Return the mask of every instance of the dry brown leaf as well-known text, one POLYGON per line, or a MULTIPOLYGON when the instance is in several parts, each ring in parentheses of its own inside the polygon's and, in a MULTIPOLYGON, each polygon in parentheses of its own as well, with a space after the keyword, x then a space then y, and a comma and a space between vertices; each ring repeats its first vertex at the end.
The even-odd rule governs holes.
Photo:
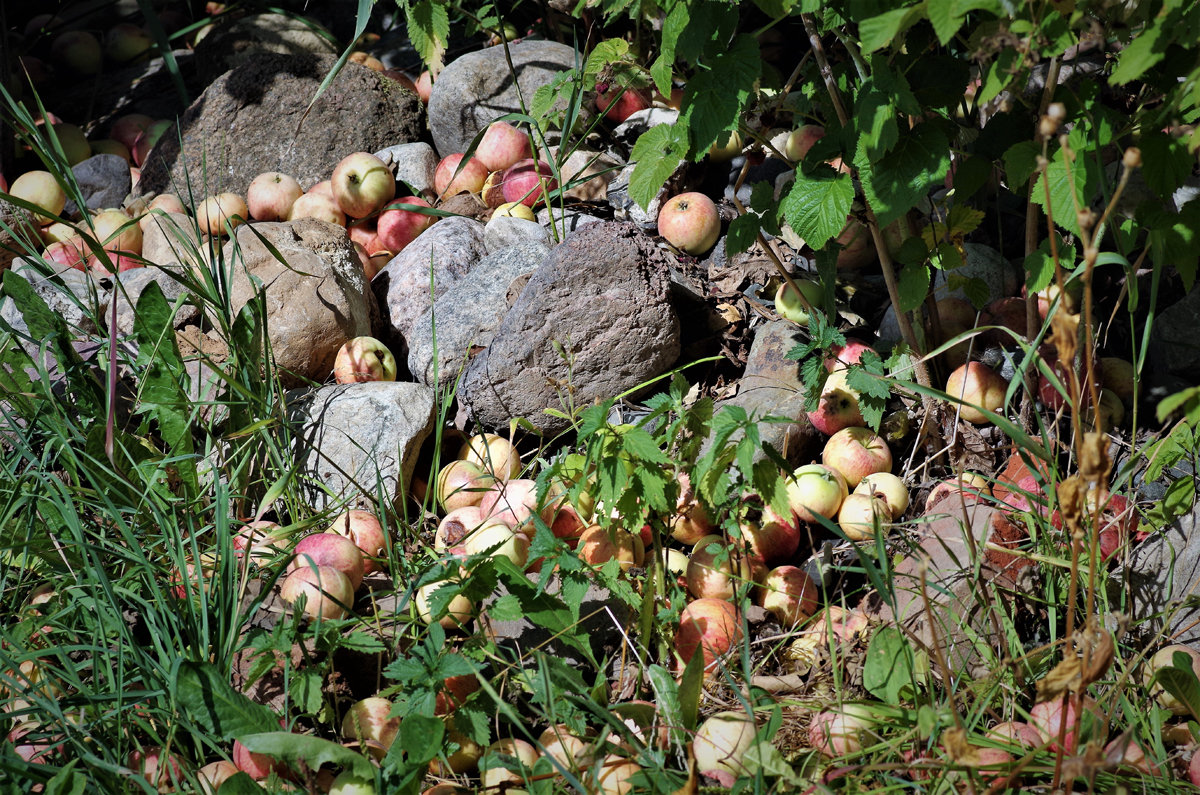
POLYGON ((1082 666, 1078 657, 1072 656, 1066 658, 1056 665, 1054 669, 1036 684, 1037 695, 1036 702, 1042 702, 1049 701, 1062 696, 1065 692, 1078 690, 1082 679, 1082 666))

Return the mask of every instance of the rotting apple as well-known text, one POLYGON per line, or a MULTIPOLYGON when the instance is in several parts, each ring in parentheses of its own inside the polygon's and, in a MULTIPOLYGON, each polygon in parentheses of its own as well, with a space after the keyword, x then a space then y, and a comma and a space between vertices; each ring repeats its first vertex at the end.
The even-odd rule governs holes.
POLYGON ((435 530, 434 549, 439 553, 449 551, 453 554, 465 557, 466 553, 463 543, 468 536, 485 523, 486 518, 479 505, 464 505, 447 512, 435 530))
POLYGON ((697 192, 686 192, 672 197, 664 202, 658 216, 657 223, 658 233, 672 246, 691 255, 701 255, 713 248, 720 236, 721 222, 716 206, 708 196, 697 192))
POLYGON ((907 509, 910 501, 910 493, 901 478, 889 472, 877 472, 866 475, 855 488, 854 493, 866 494, 883 500, 888 507, 893 520, 899 519, 907 509))
POLYGON ((771 570, 764 581, 760 603, 763 608, 773 615, 784 629, 788 629, 800 623, 814 614, 818 608, 819 588, 802 568, 790 565, 783 565, 771 570))
POLYGON ((326 531, 350 538, 363 554, 364 575, 382 570, 381 560, 386 561, 390 545, 388 537, 380 521, 373 512, 359 509, 349 509, 333 519, 326 531))
POLYGON ((333 370, 333 374, 337 383, 344 384, 384 381, 395 381, 397 374, 397 363, 389 349, 381 341, 369 336, 359 336, 345 343, 340 347, 336 355, 333 370))
POLYGON ((350 218, 364 218, 380 209, 395 196, 396 185, 394 173, 382 160, 373 154, 365 152, 356 152, 343 158, 333 170, 330 182, 333 196, 342 211, 350 218))
POLYGON ((990 424, 991 420, 980 408, 993 412, 998 412, 1003 408, 1008 382, 994 370, 981 362, 968 362, 952 372, 947 381, 945 391, 952 400, 960 401, 959 414, 963 419, 974 424, 990 424))
POLYGON ((260 173, 252 180, 247 189, 246 202, 250 218, 261 221, 283 221, 288 219, 295 201, 305 193, 296 179, 286 174, 276 171, 260 173))
POLYGON ((397 254, 437 220, 437 216, 403 208, 399 205, 407 205, 415 207, 432 208, 428 202, 418 196, 406 196, 389 203, 377 219, 377 236, 380 243, 385 249, 397 254))
POLYGON ((890 449, 884 439, 869 429, 860 427, 848 427, 832 435, 822 450, 822 463, 842 474, 849 488, 855 488, 866 474, 891 471, 892 457, 890 449))
POLYGON ((827 374, 821 393, 817 409, 807 413, 809 423, 819 431, 830 436, 847 427, 862 426, 866 424, 860 408, 860 393, 848 385, 848 369, 837 369, 827 374))

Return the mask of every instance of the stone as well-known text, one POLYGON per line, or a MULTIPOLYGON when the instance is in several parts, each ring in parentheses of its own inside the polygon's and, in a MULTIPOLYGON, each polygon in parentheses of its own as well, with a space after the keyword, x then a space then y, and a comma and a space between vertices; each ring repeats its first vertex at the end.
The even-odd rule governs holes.
POLYGON ((538 243, 549 246, 550 241, 549 231, 539 223, 525 219, 506 216, 495 216, 486 223, 484 231, 484 247, 490 254, 525 243, 538 243))
POLYGON ((334 506, 373 508, 380 493, 395 507, 408 492, 419 451, 434 425, 435 392, 427 386, 406 382, 370 382, 366 383, 327 385, 307 395, 292 397, 288 404, 288 419, 295 432, 294 460, 302 495, 314 510, 322 511, 334 506))
MULTIPOLYGON (((75 165, 72 169, 85 201, 86 208, 91 210, 120 207, 131 189, 131 178, 129 165, 121 156, 109 154, 97 154, 75 165)), ((68 199, 64 212, 65 217, 78 218, 80 211, 73 200, 68 199)))
POLYGON ((142 257, 149 262, 167 269, 189 268, 198 263, 206 250, 206 245, 202 240, 194 221, 188 215, 177 213, 164 213, 156 211, 151 214, 143 229, 142 257))
POLYGON ((401 185, 397 186, 397 197, 408 195, 423 195, 431 201, 434 197, 434 175, 438 161, 437 155, 428 143, 418 141, 388 147, 375 153, 383 162, 393 169, 397 182, 407 185, 410 190, 401 191, 401 185))
POLYGON ((420 137, 422 109, 419 99, 376 71, 348 62, 306 115, 306 111, 323 78, 330 72, 336 60, 306 55, 257 55, 213 82, 151 151, 134 192, 136 196, 160 193, 212 195, 229 190, 242 195, 255 176, 268 170, 290 174, 305 187, 328 178, 336 164, 349 152, 372 151, 420 137))
POLYGON ((1152 380, 1157 380, 1160 374, 1168 374, 1185 380, 1193 384, 1200 381, 1200 342, 1195 331, 1200 325, 1200 288, 1196 287, 1178 301, 1161 312, 1155 320, 1151 334, 1151 344, 1149 348, 1150 364, 1145 370, 1153 376, 1152 380))
MULTIPOLYGON (((12 272, 31 284, 35 294, 43 300, 54 315, 62 319, 75 337, 96 333, 97 329, 94 319, 102 314, 107 306, 108 298, 107 291, 95 284, 85 272, 70 267, 47 275, 44 265, 29 260, 20 259, 13 261, 12 272)), ((15 330, 17 341, 31 357, 35 356, 44 340, 30 337, 30 331, 22 312, 11 297, 5 297, 0 303, 0 318, 15 330)))
POLYGON ((496 251, 480 261, 470 277, 455 282, 413 326, 407 336, 409 370, 418 381, 440 389, 454 382, 458 377, 471 350, 486 347, 491 344, 495 330, 509 311, 509 289, 517 279, 536 270, 550 250, 544 242, 528 241, 512 247, 496 251), (436 323, 436 341, 432 332, 436 323))
MULTIPOLYGON (((126 270, 117 275, 114 281, 113 298, 116 302, 116 328, 119 335, 133 335, 135 308, 142 293, 150 283, 157 283, 167 301, 172 304, 182 295, 188 294, 188 290, 169 271, 153 265, 126 270)), ((195 304, 186 302, 181 305, 173 320, 174 327, 179 328, 195 322, 199 319, 199 312, 195 304)))
MULTIPOLYGON (((746 205, 750 203, 754 185, 760 182, 771 183, 776 194, 780 193, 780 178, 794 177, 795 169, 785 161, 775 157, 766 157, 760 162, 749 167, 736 197, 746 205)), ((736 157, 729 161, 727 179, 723 192, 724 199, 731 202, 734 197, 734 188, 738 181, 746 161, 745 155, 736 157)))
POLYGON ((762 442, 771 445, 789 462, 798 465, 811 459, 823 444, 822 435, 809 423, 804 406, 804 390, 798 361, 786 358, 786 353, 805 339, 804 333, 792 322, 780 320, 760 325, 755 331, 743 376, 739 382, 737 394, 716 403, 713 410, 735 405, 758 419, 770 416, 789 418, 791 423, 759 422, 758 429, 762 442))
POLYGON ((543 434, 552 435, 568 427, 567 421, 544 412, 549 408, 561 410, 568 389, 574 406, 585 406, 629 390, 666 371, 677 359, 680 348, 680 326, 669 297, 669 272, 672 258, 632 224, 609 222, 584 227, 553 249, 530 279, 497 330, 490 346, 469 363, 460 387, 459 399, 478 423, 487 428, 506 428, 511 418, 524 418, 543 434))
POLYGON ((673 125, 678 123, 680 112, 672 108, 662 108, 652 107, 637 111, 631 114, 613 130, 613 138, 631 149, 639 136, 653 127, 663 125, 673 125))
POLYGON ((1200 508, 1194 507, 1190 513, 1179 518, 1132 549, 1127 562, 1112 571, 1107 581, 1110 603, 1123 605, 1122 611, 1130 616, 1133 625, 1148 637, 1169 637, 1174 642, 1200 648, 1200 595, 1197 591, 1200 586, 1200 508))
MULTIPOLYGON (((72 122, 91 125, 106 130, 116 118, 133 113, 141 113, 156 119, 173 119, 186 109, 188 99, 180 94, 163 57, 155 58, 111 69, 107 65, 101 80, 56 80, 51 91, 43 93, 47 109, 72 122)), ((172 54, 190 99, 198 96, 207 84, 196 79, 193 52, 185 48, 173 50, 172 54)), ((102 138, 106 135, 89 135, 90 138, 102 138)))
POLYGON ((497 118, 508 113, 523 112, 517 86, 527 104, 538 88, 549 83, 559 72, 574 70, 576 53, 569 45, 542 40, 522 40, 508 45, 516 75, 514 82, 503 47, 492 47, 465 54, 448 64, 434 83, 427 112, 434 144, 440 156, 465 152, 475 135, 497 118))
POLYGON ((31 213, 9 202, 0 199, 0 270, 7 269, 16 258, 30 255, 41 250, 43 246, 36 224, 31 213))
MULTIPOLYGON (((609 182, 622 164, 610 155, 585 149, 575 149, 559 165, 563 185, 568 185, 577 180, 583 181, 565 190, 563 195, 566 199, 587 202, 603 202, 607 200, 609 182)), ((557 146, 550 146, 551 156, 558 157, 557 146)))
POLYGON ((202 83, 207 86, 223 73, 236 68, 262 54, 335 56, 340 54, 334 41, 309 20, 283 14, 258 14, 216 24, 195 46, 195 58, 202 83))
MULTIPOLYGON (((266 326, 279 374, 284 385, 297 385, 307 378, 321 382, 329 377, 337 351, 347 340, 372 333, 372 302, 362 263, 342 228, 318 219, 304 218, 289 222, 245 224, 236 230, 236 244, 240 250, 229 288, 231 315, 236 316, 256 294, 251 276, 260 283, 265 294, 266 326), (265 245, 264 240, 276 249, 285 261, 281 263, 265 245)), ((233 240, 225 245, 225 262, 234 262, 233 240)))
POLYGON ((549 231, 552 239, 564 239, 567 235, 591 224, 600 223, 605 219, 574 209, 560 210, 556 208, 552 211, 543 207, 536 215, 538 224, 549 231))
POLYGON ((657 231, 657 218, 663 202, 681 191, 682 181, 687 169, 687 161, 680 160, 668 180, 644 210, 629 194, 630 179, 636 164, 630 164, 622 169, 610 180, 608 190, 608 200, 613 209, 615 217, 633 222, 645 230, 657 231))
POLYGON ((474 219, 451 217, 442 219, 427 229, 387 264, 374 278, 371 285, 383 314, 381 334, 383 340, 396 355, 401 352, 412 326, 446 290, 468 273, 487 254, 484 244, 484 225, 474 219), (433 289, 430 293, 432 267, 433 289))

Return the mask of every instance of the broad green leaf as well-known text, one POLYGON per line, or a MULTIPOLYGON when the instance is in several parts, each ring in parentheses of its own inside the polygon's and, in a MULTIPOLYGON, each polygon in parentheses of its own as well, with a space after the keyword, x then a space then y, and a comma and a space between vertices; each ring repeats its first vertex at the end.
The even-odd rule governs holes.
POLYGON ((407 32, 410 41, 430 71, 435 74, 441 70, 448 42, 450 30, 448 7, 445 0, 420 0, 411 6, 407 19, 407 32))
POLYGON ((870 82, 860 90, 855 102, 854 111, 855 120, 859 130, 859 145, 863 147, 872 159, 881 157, 893 148, 899 139, 899 127, 897 123, 897 110, 888 94, 875 88, 870 82))
POLYGON ((913 311, 923 303, 928 292, 930 281, 930 274, 928 266, 923 263, 912 265, 907 265, 901 270, 897 284, 900 301, 899 311, 908 312, 913 311))
POLYGON ((704 669, 704 655, 696 652, 686 665, 680 679, 678 693, 680 712, 680 726, 689 733, 693 732, 697 727, 699 712, 700 698, 703 691, 704 669))
POLYGON ((87 778, 75 769, 78 760, 72 760, 64 767, 49 781, 45 785, 43 792, 47 795, 84 795, 88 790, 89 783, 87 778))
POLYGON ((797 171, 795 179, 781 203, 780 208, 783 217, 792 228, 808 245, 817 250, 823 249, 828 241, 838 235, 845 226, 854 199, 854 184, 850 175, 834 171, 831 167, 821 165, 808 174, 802 169, 797 171))
POLYGON ((497 599, 488 607, 488 617, 495 621, 516 621, 521 619, 524 615, 518 598, 511 594, 507 594, 497 599))
POLYGON ((1019 193, 1023 193, 1023 187, 1033 175, 1037 168, 1037 161, 1040 151, 1036 143, 1032 141, 1022 141, 1009 148, 1005 153, 1003 159, 1006 174, 1010 188, 1019 193))
POLYGON ((294 673, 290 681, 289 694, 294 705, 299 712, 309 715, 314 715, 319 712, 324 702, 323 689, 325 681, 324 672, 319 668, 310 668, 294 673))
POLYGON ((1193 160, 1182 141, 1174 137, 1157 131, 1143 133, 1138 143, 1142 159, 1141 172, 1151 190, 1160 196, 1165 197, 1173 193, 1191 173, 1193 160))
POLYGON ((926 0, 926 9, 928 17, 940 44, 944 46, 949 43, 961 27, 965 19, 958 7, 958 0, 926 0))
POLYGON ((273 731, 279 728, 278 719, 268 707, 256 703, 234 688, 211 664, 189 661, 180 661, 175 670, 172 681, 175 700, 186 717, 222 741, 235 739, 244 734, 273 731))
POLYGON ((706 68, 688 81, 684 92, 681 121, 686 119, 691 138, 690 149, 696 158, 705 154, 722 133, 734 127, 745 107, 760 75, 762 60, 757 39, 747 34, 736 36, 730 45, 705 64, 706 68))
MULTIPOLYGON (((1043 290, 1050 284, 1054 277, 1054 261, 1051 256, 1049 239, 1043 241, 1037 250, 1025 258, 1024 265, 1026 272, 1026 286, 1029 291, 1036 292, 1043 290)), ((1075 259, 1075 251, 1073 246, 1068 246, 1060 238, 1057 243, 1057 250, 1060 262, 1065 269, 1070 270, 1075 259)))
POLYGON ((1159 402, 1155 413, 1160 422, 1165 422, 1178 410, 1183 407, 1200 405, 1200 386, 1188 388, 1168 396, 1159 402))
POLYGON ((900 630, 894 627, 883 627, 874 634, 867 651, 863 672, 863 686, 876 697, 889 704, 898 704, 902 699, 902 692, 912 690, 912 651, 900 630))
POLYGON ((313 736, 290 732, 275 731, 241 736, 236 738, 251 752, 263 754, 285 761, 292 769, 299 770, 301 762, 310 769, 314 770, 325 764, 352 770, 356 776, 374 779, 374 766, 367 756, 334 742, 313 736))
POLYGON ((769 17, 775 19, 779 19, 784 17, 791 13, 798 0, 754 0, 755 5, 769 17))
POLYGON ((175 339, 172 308, 157 282, 149 282, 136 303, 134 329, 139 345, 137 362, 140 372, 141 387, 139 391, 140 407, 153 415, 158 422, 163 439, 173 455, 180 458, 177 465, 181 476, 194 488, 198 486, 192 456, 194 449, 191 433, 191 403, 186 393, 188 376, 175 339))
POLYGON ((1086 125, 1081 124, 1070 132, 1070 146, 1078 156, 1069 165, 1061 149, 1054 154, 1045 172, 1038 175, 1032 191, 1032 200, 1053 216, 1053 223, 1074 234, 1079 234, 1077 208, 1085 208, 1099 187, 1100 174, 1093 158, 1086 125), (1049 185, 1049 204, 1047 204, 1046 189, 1049 185))
POLYGON ((695 64, 712 42, 726 42, 736 27, 738 20, 737 6, 724 0, 693 0, 679 5, 686 5, 686 22, 676 41, 676 53, 678 58, 689 64, 695 64))
POLYGON ((758 216, 749 212, 738 216, 730 223, 725 245, 727 254, 731 255, 746 251, 755 243, 760 227, 760 220, 758 216))
POLYGON ((584 74, 586 80, 585 85, 591 86, 599 73, 606 65, 623 60, 629 53, 629 43, 622 39, 608 39, 598 43, 593 50, 585 63, 584 74))
POLYGON ((223 782, 217 791, 217 795, 260 795, 267 791, 245 772, 239 771, 223 782))
POLYGON ((859 23, 859 40, 864 53, 871 53, 888 45, 898 39, 899 35, 918 21, 923 15, 921 5, 891 10, 871 18, 863 20, 859 23))
POLYGON ((894 149, 877 160, 872 160, 861 147, 856 151, 855 162, 862 181, 864 192, 881 228, 900 218, 917 204, 935 184, 943 180, 950 166, 950 150, 948 138, 935 123, 926 122, 918 125, 902 137, 894 149))
POLYGON ((651 435, 641 427, 634 426, 627 429, 621 436, 622 445, 627 452, 641 461, 664 464, 669 463, 669 459, 651 435))
POLYGON ((1156 21, 1152 23, 1140 32, 1118 55, 1117 63, 1109 77, 1109 82, 1115 85, 1120 85, 1136 80, 1165 57, 1169 40, 1166 27, 1156 21))
POLYGON ((424 764, 437 757, 441 750, 445 731, 445 723, 439 718, 417 714, 409 714, 401 721, 398 740, 403 750, 408 756, 411 763, 424 764))
POLYGON ((676 44, 688 21, 688 10, 686 2, 678 2, 670 10, 663 21, 660 44, 660 52, 650 71, 657 90, 664 96, 670 97, 673 73, 676 56, 676 44))
POLYGON ((668 179, 687 154, 686 133, 680 125, 658 125, 649 129, 639 137, 633 148, 631 159, 636 164, 630 178, 629 191, 630 197, 644 209, 650 205, 668 179))
POLYGON ((1020 55, 1015 49, 1009 48, 1000 52, 984 71, 982 82, 975 99, 976 104, 985 104, 997 96, 1015 80, 1020 77, 1020 73, 1013 75, 1013 67, 1020 62, 1020 55))
POLYGON ((1172 665, 1158 669, 1151 681, 1161 684, 1163 688, 1185 706, 1194 718, 1200 720, 1200 684, 1195 673, 1189 656, 1183 652, 1177 651, 1172 655, 1172 665))

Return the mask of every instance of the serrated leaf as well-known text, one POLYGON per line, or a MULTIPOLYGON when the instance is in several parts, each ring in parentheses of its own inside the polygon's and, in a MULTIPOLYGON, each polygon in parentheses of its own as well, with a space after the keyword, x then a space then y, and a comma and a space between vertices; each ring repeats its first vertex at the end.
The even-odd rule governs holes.
POLYGON ((898 219, 918 204, 934 184, 943 180, 950 166, 949 140, 935 123, 926 122, 918 125, 902 137, 894 149, 874 162, 861 147, 856 151, 855 162, 862 180, 864 192, 881 228, 898 219))
POLYGON ((914 265, 906 265, 900 272, 897 285, 900 301, 899 310, 903 312, 913 311, 923 303, 928 292, 930 281, 930 273, 927 265, 921 263, 914 265))
POLYGON ((922 15, 922 5, 891 10, 877 16, 862 20, 859 24, 859 39, 863 53, 871 53, 898 40, 899 35, 918 21, 922 15))
POLYGON ((845 227, 854 197, 854 185, 850 175, 837 172, 825 165, 821 165, 808 174, 802 169, 797 171, 795 179, 779 206, 782 216, 796 233, 812 248, 820 250, 845 227))
POLYGON ((278 719, 268 707, 256 703, 234 688, 211 664, 182 660, 176 667, 171 681, 174 697, 182 712, 192 721, 220 740, 232 740, 243 734, 272 731, 279 727, 278 719))
POLYGON ((319 712, 323 704, 323 697, 324 675, 320 669, 313 668, 296 672, 290 682, 289 694, 295 707, 303 714, 314 715, 319 712))
POLYGON ((622 447, 631 455, 642 461, 662 464, 669 463, 669 459, 652 436, 640 427, 635 426, 627 429, 621 436, 622 447))
POLYGON ((676 58, 676 46, 679 38, 688 23, 689 17, 687 4, 681 2, 675 4, 670 10, 663 21, 660 40, 660 53, 651 68, 651 75, 659 92, 664 96, 671 96, 673 70, 676 58))
POLYGON ((950 42, 961 27, 965 18, 959 10, 957 0, 926 0, 926 8, 929 20, 934 30, 940 44, 944 46, 950 42))
POLYGON ((1019 73, 1015 76, 1012 69, 1020 63, 1020 55, 1015 48, 1007 48, 999 53, 984 71, 980 87, 976 95, 975 101, 976 105, 981 105, 989 102, 997 96, 1019 77, 1019 73))
POLYGON ((492 620, 499 621, 516 621, 522 619, 524 614, 521 608, 520 600, 515 596, 511 594, 507 594, 495 600, 488 609, 488 615, 492 620))
POLYGON ((411 7, 406 21, 409 40, 431 72, 436 75, 442 68, 450 31, 448 8, 443 0, 420 0, 411 7))
POLYGON ((686 134, 680 125, 656 125, 645 132, 637 139, 630 157, 636 165, 630 177, 629 196, 644 209, 648 207, 687 154, 686 134))
POLYGON ((696 63, 713 42, 726 42, 738 24, 738 13, 736 4, 729 3, 724 0, 698 0, 698 2, 678 3, 686 6, 686 23, 677 40, 676 49, 678 58, 688 63, 696 63))
POLYGON ((733 255, 746 251, 756 242, 758 233, 760 229, 760 221, 757 215, 748 212, 733 219, 730 223, 725 245, 727 254, 733 255))
POLYGON ((897 121, 897 111, 888 94, 874 88, 873 84, 868 83, 859 92, 855 102, 854 111, 855 120, 859 131, 859 145, 863 147, 871 158, 880 157, 893 148, 899 139, 899 127, 897 121))
POLYGON ((876 697, 888 704, 899 704, 902 699, 902 692, 912 688, 912 651, 900 630, 894 627, 882 627, 873 635, 867 651, 863 672, 863 686, 876 697))
POLYGON ((1183 142, 1165 133, 1154 131, 1143 134, 1138 142, 1142 161, 1141 172, 1151 190, 1163 197, 1168 196, 1182 185, 1191 172, 1192 158, 1183 142))
POLYGON ((585 85, 590 87, 601 70, 608 64, 624 60, 629 52, 629 43, 622 39, 608 39, 597 43, 585 63, 584 75, 587 79, 585 85))
POLYGON ((1005 152, 1003 157, 1006 177, 1010 188, 1019 193, 1023 192, 1019 186, 1024 186, 1037 169, 1037 158, 1040 153, 1039 147, 1032 141, 1022 141, 1012 146, 1005 152))
POLYGON ((417 714, 409 714, 402 719, 397 740, 408 757, 407 763, 422 765, 436 758, 441 751, 445 732, 445 723, 439 718, 417 714))
POLYGON ((757 40, 748 34, 741 34, 734 38, 730 46, 720 52, 706 64, 707 68, 691 78, 685 88, 680 119, 691 135, 690 150, 697 158, 706 153, 719 136, 736 125, 753 91, 760 74, 762 60, 757 40))
POLYGON ((849 387, 862 395, 873 397, 885 400, 890 396, 890 385, 887 379, 876 374, 872 374, 862 367, 853 365, 847 369, 846 382, 849 387))
POLYGON ((1154 22, 1141 31, 1119 54, 1117 63, 1108 79, 1114 85, 1120 85, 1136 80, 1165 57, 1167 48, 1165 39, 1169 39, 1165 26, 1154 22))
POLYGON ((292 770, 301 770, 301 762, 312 771, 325 764, 352 770, 356 776, 374 779, 374 766, 367 757, 341 745, 324 739, 297 733, 276 731, 245 735, 236 738, 252 752, 263 754, 285 761, 292 770))
POLYGON ((1100 175, 1093 158, 1086 155, 1092 151, 1087 136, 1087 128, 1081 124, 1070 133, 1070 146, 1077 153, 1083 154, 1068 165, 1064 152, 1060 149, 1052 158, 1045 172, 1038 175, 1032 193, 1032 200, 1051 215, 1055 224, 1074 234, 1079 234, 1077 207, 1086 208, 1099 186, 1100 175), (1045 185, 1049 186, 1049 205, 1048 207, 1045 185))
POLYGON ((1156 416, 1160 422, 1165 422, 1177 411, 1182 408, 1186 409, 1190 406, 1188 413, 1193 413, 1200 404, 1200 386, 1188 388, 1168 396, 1160 401, 1156 409, 1156 416))

